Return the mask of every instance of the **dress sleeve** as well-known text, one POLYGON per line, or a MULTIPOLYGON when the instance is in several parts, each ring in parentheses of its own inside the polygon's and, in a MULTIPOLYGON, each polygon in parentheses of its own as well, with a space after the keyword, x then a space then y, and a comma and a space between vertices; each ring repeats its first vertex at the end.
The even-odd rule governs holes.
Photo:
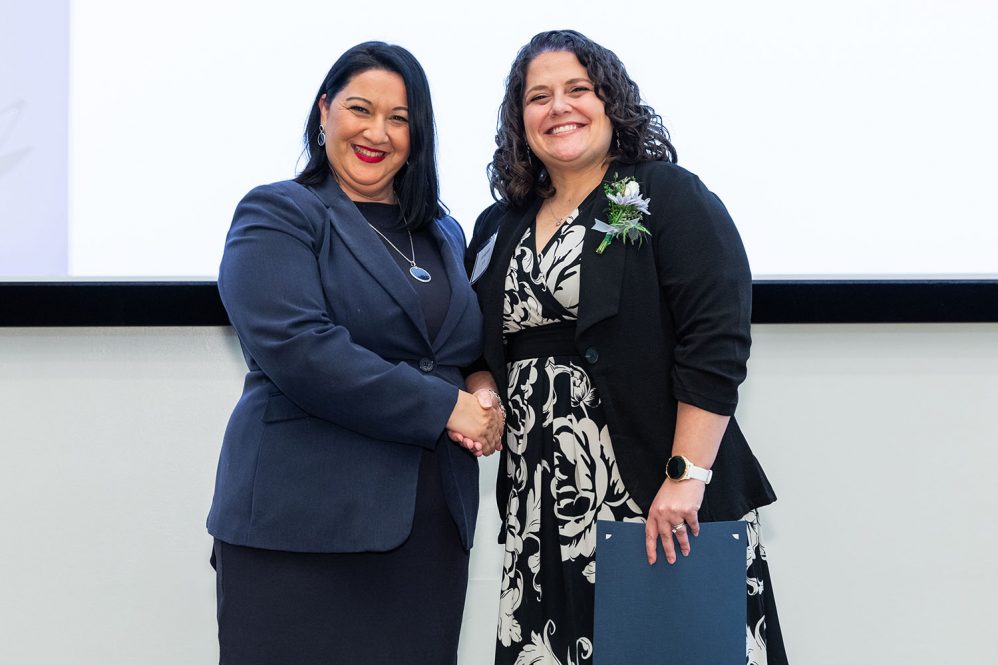
POLYGON ((745 377, 751 341, 750 330, 752 284, 748 262, 740 237, 724 205, 695 175, 679 169, 675 179, 660 191, 653 191, 650 205, 654 221, 653 236, 659 280, 675 329, 674 366, 672 372, 674 397, 678 400, 721 415, 733 415, 738 399, 738 387, 745 377), (656 210, 656 196, 663 199, 656 210))
POLYGON ((376 439, 434 448, 456 403, 459 389, 442 378, 419 371, 406 363, 394 363, 353 342, 348 330, 330 320, 320 279, 317 257, 321 225, 326 222, 325 209, 305 212, 299 203, 276 184, 253 189, 237 207, 219 271, 219 292, 232 323, 248 355, 287 397, 311 415, 376 439))

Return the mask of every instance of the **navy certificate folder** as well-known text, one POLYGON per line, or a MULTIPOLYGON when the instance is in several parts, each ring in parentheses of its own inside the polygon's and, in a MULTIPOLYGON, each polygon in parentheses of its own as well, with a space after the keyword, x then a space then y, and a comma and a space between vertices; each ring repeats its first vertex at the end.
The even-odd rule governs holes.
POLYGON ((687 558, 678 553, 676 564, 668 565, 659 540, 657 562, 649 567, 646 557, 644 523, 599 521, 597 527, 594 650, 594 665, 744 665, 746 657, 746 523, 741 521, 701 523, 699 536, 691 539, 691 552, 687 558))

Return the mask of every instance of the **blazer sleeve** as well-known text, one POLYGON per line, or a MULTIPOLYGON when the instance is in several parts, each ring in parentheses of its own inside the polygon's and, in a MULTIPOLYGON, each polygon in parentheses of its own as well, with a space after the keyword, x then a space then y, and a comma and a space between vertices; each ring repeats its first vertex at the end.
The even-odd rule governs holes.
MULTIPOLYGON (((302 196, 293 196, 289 190, 294 184, 260 186, 248 194, 237 207, 225 247, 218 280, 220 294, 233 326, 248 355, 285 395, 311 415, 379 440, 435 447, 457 400, 458 387, 435 375, 424 373, 404 362, 390 362, 352 341, 349 331, 330 319, 320 279, 318 257, 322 225, 327 224, 326 211, 317 200, 313 211, 302 196)), ((343 288, 356 288, 366 276, 357 275, 357 283, 343 288)))
POLYGON ((744 379, 751 341, 750 330, 752 284, 748 261, 739 235, 724 205, 696 176, 669 164, 674 171, 667 186, 652 189, 650 206, 654 217, 653 240, 660 283, 675 326, 674 366, 672 372, 673 393, 676 399, 721 415, 733 415, 738 399, 738 387, 744 379))

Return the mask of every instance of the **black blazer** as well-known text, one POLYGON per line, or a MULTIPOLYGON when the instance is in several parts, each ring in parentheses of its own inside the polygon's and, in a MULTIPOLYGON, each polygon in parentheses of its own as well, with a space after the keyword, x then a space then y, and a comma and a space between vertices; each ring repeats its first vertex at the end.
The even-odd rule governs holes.
MULTIPOLYGON (((741 240, 723 204, 690 172, 664 161, 633 165, 611 164, 605 181, 634 176, 644 197, 651 199, 645 223, 652 236, 640 246, 613 241, 601 255, 594 252, 604 235, 594 230, 587 232, 583 247, 576 345, 600 394, 622 479, 632 497, 646 512, 663 481, 675 431, 677 400, 723 415, 733 415, 737 401, 737 388, 744 378, 750 343, 751 276, 741 240)), ((484 360, 505 397, 507 375, 502 333, 503 285, 513 250, 542 202, 537 198, 520 210, 496 203, 479 216, 465 261, 470 274, 480 250, 497 234, 488 268, 475 285, 483 312, 485 331, 484 360)), ((703 521, 737 519, 752 509, 775 501, 775 494, 733 417, 723 437, 700 513, 703 521)), ((607 221, 607 201, 601 185, 580 206, 578 222, 591 227, 595 218, 607 221)), ((500 471, 497 497, 502 515, 509 492, 504 472, 500 471)))
POLYGON ((241 343, 248 368, 243 393, 230 418, 221 451, 208 531, 227 543, 270 549, 311 552, 385 551, 401 544, 411 532, 420 459, 425 449, 437 450, 445 497, 466 548, 472 544, 479 497, 477 459, 445 437, 445 426, 464 381, 459 370, 481 354, 481 314, 460 260, 465 248, 462 229, 449 216, 435 221, 429 229, 439 244, 451 287, 449 310, 435 339, 430 340, 416 292, 378 236, 331 177, 315 188, 286 181, 255 188, 238 205, 226 243, 218 280, 220 295, 241 343))

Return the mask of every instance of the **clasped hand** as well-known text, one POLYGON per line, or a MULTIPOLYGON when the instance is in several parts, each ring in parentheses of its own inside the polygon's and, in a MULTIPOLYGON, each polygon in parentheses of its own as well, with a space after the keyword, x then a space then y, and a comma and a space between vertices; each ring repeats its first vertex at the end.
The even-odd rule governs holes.
POLYGON ((501 438, 504 426, 504 415, 495 393, 482 388, 473 394, 460 390, 458 401, 447 424, 448 434, 451 440, 473 453, 476 457, 487 456, 502 448, 501 438))

